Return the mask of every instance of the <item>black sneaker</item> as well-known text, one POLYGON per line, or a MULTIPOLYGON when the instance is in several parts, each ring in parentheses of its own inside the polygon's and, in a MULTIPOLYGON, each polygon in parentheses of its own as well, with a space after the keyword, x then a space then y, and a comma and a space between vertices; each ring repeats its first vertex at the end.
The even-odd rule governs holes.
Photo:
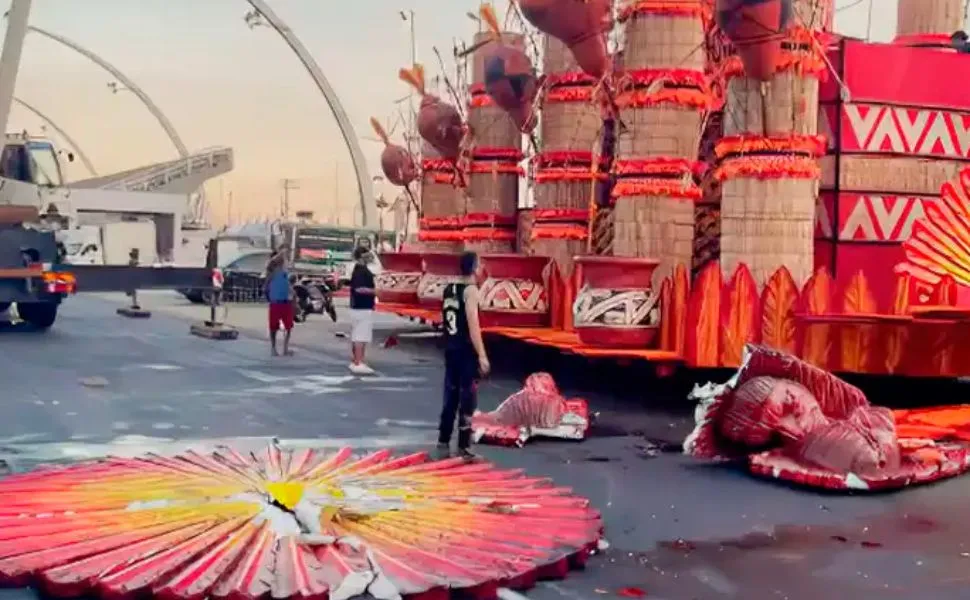
POLYGON ((433 456, 435 460, 443 460, 451 457, 450 445, 446 444, 438 443, 436 446, 435 451, 433 456))
POLYGON ((470 462, 479 460, 480 457, 467 448, 459 448, 457 455, 466 461, 470 462))

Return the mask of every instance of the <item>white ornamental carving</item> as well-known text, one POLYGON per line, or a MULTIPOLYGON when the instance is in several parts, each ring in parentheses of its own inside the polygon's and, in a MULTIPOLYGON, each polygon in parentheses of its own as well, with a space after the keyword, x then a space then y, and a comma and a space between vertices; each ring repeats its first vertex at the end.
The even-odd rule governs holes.
POLYGON ((544 286, 540 283, 532 280, 518 279, 495 279, 489 278, 481 285, 479 306, 482 310, 527 313, 544 313, 548 311, 548 305, 544 286))
POLYGON ((659 294, 651 290, 612 290, 585 286, 578 294, 573 307, 574 323, 576 327, 592 326, 620 328, 651 328, 659 326, 661 317, 659 294))
POLYGON ((429 274, 424 274, 421 278, 418 285, 417 294, 420 299, 429 300, 442 300, 444 290, 449 284, 459 282, 461 278, 457 276, 449 275, 448 276, 429 274))
POLYGON ((413 292, 417 291, 422 275, 420 272, 383 272, 377 276, 375 283, 377 290, 381 291, 402 292, 413 292))

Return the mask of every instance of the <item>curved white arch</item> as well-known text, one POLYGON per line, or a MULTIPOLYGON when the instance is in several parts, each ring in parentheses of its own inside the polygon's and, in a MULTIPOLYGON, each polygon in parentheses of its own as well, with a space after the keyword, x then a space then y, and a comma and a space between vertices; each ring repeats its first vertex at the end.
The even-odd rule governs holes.
POLYGON ((142 89, 122 72, 95 53, 80 45, 62 36, 29 24, 28 30, 39 34, 68 47, 89 59, 108 72, 128 89, 137 96, 159 123, 172 142, 181 157, 187 158, 189 153, 170 120, 142 89))
POLYGON ((92 176, 97 177, 98 174, 92 163, 88 158, 79 145, 68 133, 56 124, 53 120, 38 109, 25 101, 15 96, 13 101, 32 113, 43 121, 48 125, 65 141, 70 145, 86 169, 92 176))
POLYGON ((319 66, 302 43, 285 22, 262 0, 246 0, 250 5, 280 34, 300 60, 325 98, 332 111, 341 133, 348 148, 355 171, 360 195, 360 203, 362 219, 362 225, 366 227, 377 222, 376 207, 373 202, 372 184, 364 156, 353 127, 337 95, 319 66))

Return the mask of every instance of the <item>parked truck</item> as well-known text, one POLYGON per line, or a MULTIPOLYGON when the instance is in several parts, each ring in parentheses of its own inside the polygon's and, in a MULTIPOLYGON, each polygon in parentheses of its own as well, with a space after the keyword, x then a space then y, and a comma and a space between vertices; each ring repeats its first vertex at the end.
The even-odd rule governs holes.
MULTIPOLYGON (((102 257, 86 264, 67 263, 67 246, 60 238, 78 223, 71 201, 71 190, 64 186, 58 154, 50 142, 19 134, 7 135, 0 157, 0 313, 15 305, 18 317, 42 330, 54 325, 61 302, 76 291, 108 292, 141 289, 176 289, 186 287, 211 287, 213 264, 195 268, 132 266, 117 257, 150 243, 150 256, 155 256, 155 237, 142 222, 113 223, 106 229, 89 229, 83 234, 99 247, 102 257)), ((119 205, 124 205, 124 197, 119 197, 119 205)), ((210 262, 217 260, 215 253, 210 262)))
POLYGON ((149 220, 143 221, 127 221, 108 223, 101 225, 88 225, 78 226, 58 233, 58 239, 64 244, 66 264, 99 265, 121 265, 128 264, 132 248, 138 250, 140 263, 149 265, 158 262, 156 241, 157 235, 155 222, 149 220))

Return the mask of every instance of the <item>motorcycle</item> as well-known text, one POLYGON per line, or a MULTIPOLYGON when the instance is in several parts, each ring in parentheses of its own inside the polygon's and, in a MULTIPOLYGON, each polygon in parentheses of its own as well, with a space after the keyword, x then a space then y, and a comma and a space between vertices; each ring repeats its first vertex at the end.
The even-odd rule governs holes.
POLYGON ((333 293, 336 288, 336 282, 330 278, 317 279, 306 277, 302 277, 293 282, 296 309, 295 322, 305 322, 310 314, 327 314, 336 324, 337 315, 333 300, 333 293))

